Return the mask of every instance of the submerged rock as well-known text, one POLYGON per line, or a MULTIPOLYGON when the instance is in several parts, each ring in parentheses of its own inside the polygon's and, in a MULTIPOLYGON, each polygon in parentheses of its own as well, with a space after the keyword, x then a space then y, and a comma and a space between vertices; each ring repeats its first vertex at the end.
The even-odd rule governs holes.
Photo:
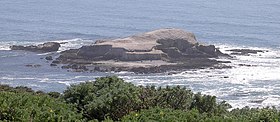
POLYGON ((83 46, 78 49, 73 49, 62 52, 56 61, 63 64, 67 64, 90 67, 99 67, 92 70, 100 69, 104 69, 111 71, 115 69, 119 71, 130 71, 143 73, 156 72, 164 72, 170 70, 177 70, 189 68, 216 67, 214 66, 220 67, 220 62, 210 58, 217 58, 221 56, 229 57, 230 56, 221 52, 213 45, 207 45, 199 43, 196 39, 193 33, 188 32, 178 29, 162 29, 142 34, 132 36, 125 38, 110 40, 101 40, 97 41, 94 45, 83 46))
POLYGON ((228 50, 226 51, 231 51, 232 53, 230 54, 235 55, 247 55, 261 53, 267 52, 264 50, 260 50, 246 49, 230 49, 232 50, 228 50))
POLYGON ((42 66, 39 64, 28 64, 24 66, 34 68, 37 68, 42 66))
POLYGON ((50 66, 54 66, 52 67, 57 66, 57 64, 51 63, 50 66))
POLYGON ((49 60, 53 60, 53 57, 51 56, 46 56, 45 59, 51 61, 49 60))
POLYGON ((22 50, 36 52, 49 52, 58 51, 59 47, 60 47, 60 43, 54 42, 45 42, 47 43, 40 44, 36 46, 37 45, 23 46, 16 45, 10 46, 11 51, 12 50, 22 50))

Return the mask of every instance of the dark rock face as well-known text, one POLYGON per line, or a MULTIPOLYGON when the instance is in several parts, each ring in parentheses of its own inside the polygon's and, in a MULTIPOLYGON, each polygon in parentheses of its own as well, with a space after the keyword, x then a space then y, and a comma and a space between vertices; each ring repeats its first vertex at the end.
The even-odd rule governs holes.
POLYGON ((121 39, 109 40, 103 41, 101 40, 96 42, 94 45, 84 46, 78 49, 73 49, 61 52, 59 57, 52 62, 54 64, 68 64, 62 67, 67 69, 82 70, 89 71, 91 66, 93 71, 130 71, 140 73, 146 73, 163 72, 171 70, 179 70, 193 68, 214 67, 218 68, 227 67, 218 64, 224 63, 214 60, 207 58, 218 58, 221 56, 230 57, 230 56, 221 52, 213 45, 207 45, 201 44, 196 41, 194 34, 178 29, 161 29, 155 31, 144 33, 145 34, 136 35, 121 39), (158 64, 153 61, 160 61, 164 63, 158 64), (110 64, 101 62, 112 61, 110 64), (143 65, 142 61, 145 61, 145 65, 143 65), (122 64, 120 65, 120 61, 122 64))
POLYGON ((49 52, 58 51, 58 50, 60 46, 60 44, 55 42, 48 42, 46 43, 37 45, 37 46, 32 45, 30 46, 22 46, 14 45, 10 47, 12 50, 22 50, 36 52, 49 52))
POLYGON ((168 39, 164 40, 163 39, 156 41, 161 44, 159 45, 157 45, 156 48, 157 49, 162 51, 167 54, 168 57, 170 57, 170 59, 187 58, 216 58, 219 56, 224 56, 228 57, 229 55, 221 53, 214 45, 204 45, 197 43, 193 44, 188 42, 189 41, 179 39, 177 40, 172 40, 168 39))

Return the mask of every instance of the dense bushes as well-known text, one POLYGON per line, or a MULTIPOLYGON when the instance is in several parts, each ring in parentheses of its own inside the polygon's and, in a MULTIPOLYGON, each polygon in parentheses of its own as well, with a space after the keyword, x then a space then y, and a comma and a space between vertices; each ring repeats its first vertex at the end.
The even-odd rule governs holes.
POLYGON ((78 121, 82 120, 82 116, 76 112, 75 108, 72 106, 65 103, 61 101, 50 97, 46 95, 33 95, 29 93, 24 92, 22 93, 16 93, 4 91, 0 92, 0 120, 13 121, 49 121, 53 122, 70 121, 78 121))
POLYGON ((193 93, 189 90, 186 90, 186 88, 177 86, 178 87, 171 87, 167 86, 166 88, 160 88, 162 87, 157 88, 154 86, 149 86, 145 87, 141 87, 140 99, 142 100, 142 104, 141 108, 143 109, 147 109, 155 107, 160 106, 163 108, 182 109, 182 110, 187 109, 189 109, 191 104, 192 100, 193 93))
POLYGON ((134 121, 132 122, 139 121, 144 122, 148 121, 173 122, 180 122, 184 121, 191 122, 279 122, 280 118, 280 113, 274 108, 252 108, 244 107, 246 108, 239 109, 235 109, 232 111, 215 115, 210 116, 206 113, 201 113, 196 109, 192 109, 187 111, 170 109, 162 108, 158 108, 144 109, 139 112, 134 112, 127 115, 122 118, 122 121, 126 122, 129 121, 134 121))
POLYGON ((279 121, 280 113, 276 108, 251 108, 247 107, 240 109, 234 109, 231 111, 227 111, 231 106, 224 101, 222 102, 217 102, 215 96, 203 95, 199 93, 194 93, 183 87, 172 87, 138 86, 125 82, 121 78, 115 77, 107 77, 97 78, 96 81, 80 83, 81 84, 72 85, 65 90, 63 94, 55 92, 46 93, 38 91, 36 92, 29 88, 25 87, 19 87, 13 88, 6 85, 0 85, 0 120, 9 121, 91 121, 104 121, 108 122, 117 121, 130 122, 139 121, 159 121, 166 122, 175 121, 179 122, 183 121, 194 122, 205 122, 221 121, 237 122, 241 121, 258 122, 274 122, 279 121))
POLYGON ((187 111, 170 109, 166 108, 152 108, 150 109, 146 109, 142 110, 139 112, 130 113, 129 115, 123 117, 122 120, 122 121, 126 122, 129 121, 138 122, 136 121, 145 122, 155 121, 166 122, 186 122, 184 121, 191 122, 205 122, 203 121, 210 122, 226 122, 231 121, 238 122, 242 122, 243 120, 236 117, 216 116, 209 116, 205 113, 201 113, 196 109, 192 109, 187 111))
POLYGON ((103 120, 108 117, 114 120, 118 120, 131 112, 135 112, 144 109, 148 109, 158 107, 164 108, 168 108, 174 110, 185 110, 197 109, 200 113, 217 114, 221 111, 226 111, 227 107, 226 104, 218 104, 215 97, 207 95, 195 94, 189 90, 186 90, 186 88, 177 86, 178 87, 170 87, 160 88, 162 87, 157 88, 153 86, 141 87, 134 86, 133 84, 125 82, 121 79, 114 76, 115 77, 107 77, 99 78, 94 82, 87 82, 76 85, 70 86, 64 93, 64 99, 69 103, 77 105, 78 111, 79 109, 88 120, 94 119, 103 120))

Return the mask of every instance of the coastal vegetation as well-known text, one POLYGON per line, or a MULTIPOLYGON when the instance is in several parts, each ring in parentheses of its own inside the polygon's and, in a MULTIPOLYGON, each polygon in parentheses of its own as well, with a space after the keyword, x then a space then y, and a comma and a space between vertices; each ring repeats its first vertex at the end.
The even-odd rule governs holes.
POLYGON ((193 92, 184 87, 177 86, 173 87, 169 86, 164 87, 146 86, 136 86, 131 83, 126 82, 122 79, 115 76, 98 78, 94 81, 89 81, 82 83, 69 86, 62 94, 55 92, 45 93, 41 91, 33 91, 32 89, 25 87, 15 87, 15 88, 5 85, 0 85, 0 121, 48 121, 52 122, 73 121, 104 121, 108 122, 117 121, 130 122, 141 121, 155 121, 166 122, 175 121, 179 122, 184 121, 195 122, 206 121, 210 122, 217 121, 225 121, 238 122, 242 121, 257 122, 278 122, 280 119, 280 112, 275 108, 253 108, 245 107, 241 109, 234 109, 229 112, 230 105, 224 101, 217 101, 216 97, 193 92))

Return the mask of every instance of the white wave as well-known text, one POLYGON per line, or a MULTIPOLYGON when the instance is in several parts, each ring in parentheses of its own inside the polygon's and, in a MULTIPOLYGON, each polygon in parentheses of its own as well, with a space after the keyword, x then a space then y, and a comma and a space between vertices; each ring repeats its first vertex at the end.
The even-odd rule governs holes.
POLYGON ((52 42, 56 42, 61 43, 61 47, 59 48, 59 52, 64 51, 70 49, 77 49, 85 45, 91 45, 95 43, 95 41, 93 40, 85 40, 78 38, 74 39, 66 40, 57 40, 52 42))
POLYGON ((60 81, 55 81, 58 83, 63 84, 67 86, 69 86, 73 84, 78 84, 86 81, 79 80, 71 81, 66 80, 62 80, 60 81))
POLYGON ((253 98, 243 99, 233 100, 229 100, 228 103, 232 105, 233 108, 231 109, 238 108, 242 108, 246 106, 248 106, 252 108, 263 107, 270 107, 274 106, 278 108, 280 108, 280 103, 278 101, 280 100, 280 96, 274 95, 268 95, 270 96, 265 96, 253 98))
POLYGON ((4 45, 0 44, 0 50, 10 50, 9 45, 4 45))
MULTIPOLYGON (((259 54, 260 55, 241 56, 237 55, 234 59, 229 59, 232 63, 227 65, 230 65, 234 68, 224 69, 206 69, 190 70, 177 74, 172 75, 172 76, 179 77, 183 77, 188 79, 192 81, 201 81, 205 80, 207 81, 212 80, 216 80, 224 82, 224 81, 228 81, 234 83, 245 83, 257 80, 280 80, 280 59, 275 57, 280 55, 280 50, 275 50, 266 48, 252 47, 248 47, 246 48, 253 49, 264 50, 268 50, 268 52, 264 52, 259 54)), ((219 46, 222 51, 223 52, 230 53, 226 51, 228 50, 233 49, 243 49, 243 47, 237 47, 224 45, 220 45, 222 46, 219 46)))
POLYGON ((10 47, 11 46, 17 44, 17 42, 15 41, 6 41, 8 42, 4 41, 0 41, 0 50, 11 50, 10 47))
POLYGON ((33 80, 37 78, 29 77, 10 77, 4 76, 6 77, 1 77, 0 80, 33 80))
POLYGON ((280 96, 276 95, 272 95, 270 96, 269 96, 265 99, 264 100, 262 103, 262 106, 278 106, 279 109, 280 103, 278 101, 280 100, 280 96))

